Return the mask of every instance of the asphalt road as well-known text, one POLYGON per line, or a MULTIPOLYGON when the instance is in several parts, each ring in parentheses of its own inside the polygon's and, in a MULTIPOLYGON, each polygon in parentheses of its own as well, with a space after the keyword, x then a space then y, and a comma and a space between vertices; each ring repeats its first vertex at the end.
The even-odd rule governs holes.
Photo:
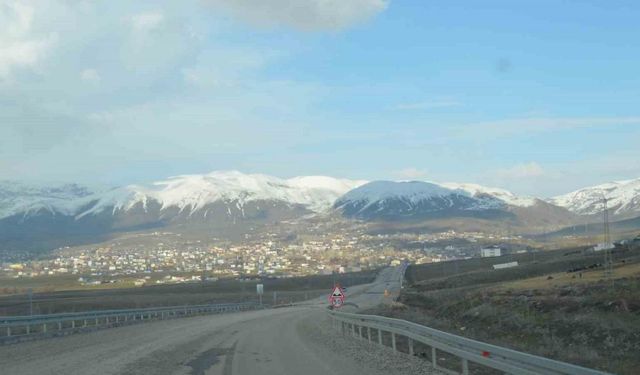
MULTIPOLYGON (((160 321, 93 332, 0 347, 0 373, 16 375, 25 374, 218 374, 226 375, 347 374, 389 374, 389 363, 406 362, 407 358, 396 360, 387 356, 399 356, 384 349, 356 348, 353 339, 335 338, 338 334, 330 329, 325 311, 328 300, 318 299, 294 307, 160 321)), ((347 301, 363 308, 390 300, 399 289, 399 268, 387 268, 372 284, 350 287, 347 291, 347 301), (392 294, 385 297, 385 288, 392 294)), ((405 368, 394 373, 416 373, 405 368)), ((354 306, 345 306, 344 310, 354 310, 354 306)))

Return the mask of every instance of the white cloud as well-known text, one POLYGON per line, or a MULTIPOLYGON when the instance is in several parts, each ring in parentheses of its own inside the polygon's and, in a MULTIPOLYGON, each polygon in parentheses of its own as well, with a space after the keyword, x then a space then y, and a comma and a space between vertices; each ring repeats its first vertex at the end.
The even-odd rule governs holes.
POLYGON ((14 69, 27 67, 34 68, 37 64, 46 54, 51 47, 55 44, 58 36, 54 33, 50 33, 42 35, 33 35, 32 31, 35 10, 25 2, 11 1, 0 4, 0 44, 0 79, 6 79, 14 69))
POLYGON ((282 26, 307 31, 341 30, 367 20, 386 9, 388 5, 388 0, 262 0, 258 1, 252 0, 208 0, 207 2, 217 7, 223 8, 230 12, 233 16, 257 26, 266 27, 275 27, 282 26))
POLYGON ((81 71, 80 76, 82 80, 82 81, 95 84, 100 82, 101 78, 98 72, 94 69, 89 69, 89 68, 81 71))
POLYGON ((435 100, 433 101, 425 101, 409 103, 404 103, 396 105, 391 109, 398 110, 412 110, 431 109, 452 107, 456 107, 461 105, 461 103, 457 101, 453 100, 435 100))
POLYGON ((509 168, 499 169, 496 173, 497 176, 501 178, 508 179, 533 178, 542 176, 545 174, 545 170, 536 162, 529 162, 527 163, 521 163, 509 168))
POLYGON ((142 32, 152 31, 150 30, 156 29, 164 22, 164 16, 161 12, 153 11, 151 12, 147 12, 134 15, 130 17, 131 24, 134 30, 142 32))
POLYGON ((422 169, 418 169, 413 167, 409 167, 396 171, 394 171, 393 174, 396 177, 400 179, 407 179, 411 180, 422 179, 427 176, 427 171, 422 169))

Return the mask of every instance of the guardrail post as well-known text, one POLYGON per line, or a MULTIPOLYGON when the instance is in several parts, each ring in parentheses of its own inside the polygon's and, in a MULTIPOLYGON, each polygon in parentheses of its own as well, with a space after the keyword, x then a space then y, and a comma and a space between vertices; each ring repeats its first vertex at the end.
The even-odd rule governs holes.
POLYGON ((367 328, 367 333, 368 341, 370 344, 371 340, 371 329, 368 325, 367 328))
POLYGON ((468 375, 469 373, 468 364, 468 360, 466 358, 462 358, 462 374, 464 375, 468 375))
POLYGON ((58 331, 61 331, 62 329, 62 322, 58 322, 58 331))
POLYGON ((11 327, 7 326, 7 335, 8 337, 11 336, 11 327))
POLYGON ((46 323, 43 323, 43 333, 46 333, 47 331, 47 327, 46 323))
POLYGON ((95 326, 98 326, 99 325, 99 321, 97 317, 95 319, 95 326))
POLYGON ((437 357, 436 348, 432 346, 431 348, 432 356, 432 363, 434 368, 437 368, 437 357))
POLYGON ((30 334, 30 324, 27 324, 26 329, 26 333, 29 334, 30 334))
POLYGON ((86 327, 87 325, 87 319, 84 319, 83 326, 86 327))
POLYGON ((71 327, 72 329, 75 328, 75 320, 72 320, 71 323, 71 327))
POLYGON ((362 339, 362 326, 358 326, 358 338, 361 339, 362 339))
POLYGON ((396 336, 394 332, 391 332, 392 346, 393 350, 396 351, 396 336))
POLYGON ((414 345, 413 340, 412 338, 408 338, 408 341, 409 355, 412 356, 414 355, 414 345))
POLYGON ((384 344, 382 342, 382 331, 379 327, 378 330, 378 344, 380 345, 384 344))
POLYGON ((351 333, 354 338, 355 336, 355 326, 352 322, 351 324, 351 333))

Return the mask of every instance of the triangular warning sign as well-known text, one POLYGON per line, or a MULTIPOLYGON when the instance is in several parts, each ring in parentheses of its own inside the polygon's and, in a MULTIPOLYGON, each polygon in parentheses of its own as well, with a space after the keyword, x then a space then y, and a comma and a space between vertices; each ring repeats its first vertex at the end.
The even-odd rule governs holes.
POLYGON ((340 286, 336 285, 333 290, 332 295, 334 297, 344 297, 344 295, 340 286))

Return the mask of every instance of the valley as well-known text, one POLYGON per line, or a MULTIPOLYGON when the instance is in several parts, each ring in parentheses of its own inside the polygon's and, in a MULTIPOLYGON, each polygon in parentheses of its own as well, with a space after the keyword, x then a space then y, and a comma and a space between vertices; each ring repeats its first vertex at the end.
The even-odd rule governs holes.
MULTIPOLYGON (((198 283, 229 279, 284 278, 373 270, 407 261, 422 264, 479 258, 484 247, 498 247, 503 255, 540 254, 547 250, 574 246, 591 247, 604 241, 602 216, 580 208, 598 203, 593 197, 603 192, 601 185, 549 200, 515 195, 505 190, 472 184, 378 181, 371 182, 315 176, 286 179, 232 171, 173 177, 164 181, 90 192, 89 188, 73 184, 52 187, 0 184, 3 216, 0 220, 0 274, 5 294, 24 294, 31 288, 37 291, 90 290, 198 283), (585 204, 575 203, 584 197, 585 204)), ((628 240, 635 237, 640 226, 637 218, 627 219, 640 193, 635 196, 637 180, 604 185, 610 197, 611 241, 628 240)))

